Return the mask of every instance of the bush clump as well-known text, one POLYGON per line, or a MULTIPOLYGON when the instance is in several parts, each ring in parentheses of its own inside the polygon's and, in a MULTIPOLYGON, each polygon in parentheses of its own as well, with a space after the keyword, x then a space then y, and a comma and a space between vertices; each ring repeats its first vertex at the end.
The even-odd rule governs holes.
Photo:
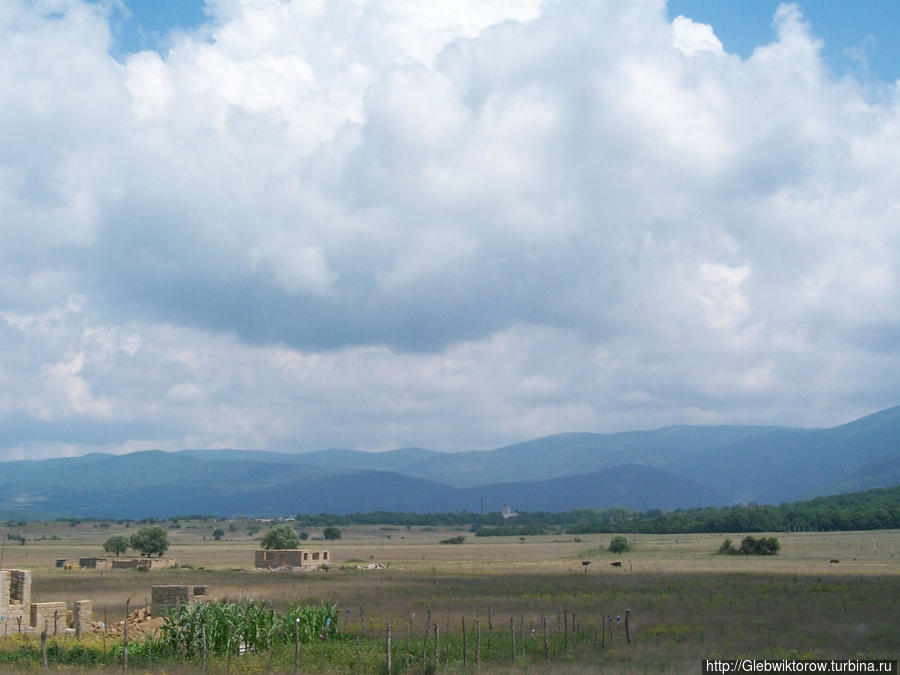
POLYGON ((452 545, 463 544, 465 540, 465 536, 458 536, 442 540, 440 543, 443 544, 450 544, 452 545))
POLYGON ((608 547, 608 551, 616 553, 622 553, 630 550, 630 546, 628 540, 624 536, 618 535, 612 538, 608 547))
POLYGON ((738 554, 749 555, 776 555, 780 549, 780 544, 776 537, 762 537, 758 538, 751 536, 747 536, 741 542, 740 547, 736 548, 730 539, 726 539, 720 547, 717 553, 732 555, 738 554))

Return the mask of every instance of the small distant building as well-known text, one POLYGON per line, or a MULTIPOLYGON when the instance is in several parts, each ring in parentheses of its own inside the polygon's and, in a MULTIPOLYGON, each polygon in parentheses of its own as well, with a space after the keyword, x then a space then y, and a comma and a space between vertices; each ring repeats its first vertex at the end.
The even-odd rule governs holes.
POLYGON ((138 558, 114 558, 111 565, 112 569, 161 569, 174 567, 176 563, 175 559, 163 558, 157 558, 142 557, 138 558))
POLYGON ((284 549, 280 550, 255 550, 255 567, 260 568, 315 568, 329 563, 329 552, 325 550, 291 549, 284 549))
POLYGON ((66 563, 66 559, 65 558, 63 559, 56 559, 55 564, 56 568, 65 568, 66 563))
POLYGON ((79 567, 82 569, 104 569, 107 564, 107 559, 104 557, 81 557, 79 560, 79 567))

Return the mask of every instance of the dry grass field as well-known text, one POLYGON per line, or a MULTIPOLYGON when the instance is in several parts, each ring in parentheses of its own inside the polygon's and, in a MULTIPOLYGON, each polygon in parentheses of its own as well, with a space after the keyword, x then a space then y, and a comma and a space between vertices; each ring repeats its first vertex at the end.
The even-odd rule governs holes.
POLYGON ((208 584, 213 599, 262 599, 280 607, 299 602, 330 599, 340 607, 343 632, 361 633, 361 610, 365 610, 367 635, 382 635, 389 621, 400 638, 422 634, 427 608, 447 637, 460 633, 461 619, 479 617, 485 632, 491 615, 494 641, 509 641, 509 617, 525 627, 526 656, 518 666, 541 670, 539 633, 531 639, 530 627, 539 627, 542 614, 554 631, 575 614, 581 643, 553 662, 553 669, 653 672, 696 672, 703 657, 896 657, 900 651, 900 531, 803 533, 774 533, 782 544, 779 556, 722 556, 715 553, 726 536, 738 543, 743 535, 628 535, 633 551, 617 556, 606 551, 611 535, 552 535, 521 538, 476 537, 457 528, 346 527, 340 541, 324 542, 321 531, 310 527, 307 548, 328 548, 333 562, 328 572, 257 571, 251 568, 256 543, 243 522, 231 533, 223 523, 190 521, 171 531, 169 556, 178 560, 179 568, 158 571, 68 570, 54 568, 55 559, 104 554, 101 544, 111 534, 134 532, 114 523, 31 523, 21 527, 1 527, 3 567, 33 570, 33 601, 93 599, 96 616, 122 617, 126 598, 141 607, 153 584, 208 584), (628 645, 616 616, 623 616, 629 608, 633 642, 628 645), (386 570, 365 571, 357 568, 370 562, 384 563, 386 570), (603 616, 613 616, 613 633, 602 634, 603 616), (463 545, 439 544, 442 539, 463 534, 463 545), (26 545, 6 539, 6 532, 26 536, 26 545), (227 530, 222 541, 213 541, 212 532, 217 526, 227 530), (622 561, 622 568, 609 567, 612 560, 622 561))

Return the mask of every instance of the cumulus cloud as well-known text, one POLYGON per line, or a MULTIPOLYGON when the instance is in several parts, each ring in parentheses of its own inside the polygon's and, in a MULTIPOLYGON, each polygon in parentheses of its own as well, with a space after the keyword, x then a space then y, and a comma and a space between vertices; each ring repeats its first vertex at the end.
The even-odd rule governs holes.
POLYGON ((275 0, 208 1, 209 22, 190 34, 172 34, 168 50, 111 57, 110 18, 103 3, 11 1, 0 12, 0 97, 0 318, 0 380, 24 395, 0 394, 0 419, 25 419, 1 440, 9 456, 83 450, 228 446, 303 449, 339 444, 375 449, 412 444, 449 449, 488 446, 554 431, 620 429, 683 422, 835 423, 896 402, 900 318, 897 227, 900 159, 898 90, 885 85, 877 96, 850 78, 834 79, 821 60, 821 43, 796 6, 783 4, 773 17, 773 38, 744 59, 726 52, 711 26, 681 16, 668 20, 664 2, 306 2, 275 0))

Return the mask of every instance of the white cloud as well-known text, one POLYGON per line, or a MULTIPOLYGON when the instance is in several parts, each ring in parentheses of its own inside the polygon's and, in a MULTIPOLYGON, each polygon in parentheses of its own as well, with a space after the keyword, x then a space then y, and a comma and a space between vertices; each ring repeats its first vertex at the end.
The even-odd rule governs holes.
POLYGON ((716 36, 710 24, 697 23, 679 14, 672 22, 673 38, 673 45, 687 56, 691 56, 699 52, 706 52, 719 53, 723 52, 723 46, 721 42, 716 36))
POLYGON ((796 6, 783 4, 774 17, 775 38, 744 59, 725 52, 712 27, 681 16, 667 22, 663 2, 302 2, 219 0, 206 4, 211 20, 192 34, 173 36, 168 53, 141 52, 118 63, 108 53, 111 31, 102 6, 73 0, 52 5, 12 0, 0 12, 0 95, 6 103, 0 121, 0 376, 22 393, 0 395, 0 416, 27 421, 6 455, 52 450, 233 445, 306 449, 339 444, 372 448, 417 444, 440 448, 483 447, 554 431, 619 429, 682 422, 832 423, 897 402, 898 351, 900 108, 896 84, 875 96, 850 78, 832 80, 821 60, 821 43, 796 6))
POLYGON ((109 401, 94 396, 88 383, 82 376, 85 359, 83 352, 71 356, 68 360, 43 366, 41 372, 46 381, 46 391, 49 402, 57 404, 51 408, 42 405, 35 410, 39 419, 52 420, 59 417, 84 415, 89 417, 106 418, 112 414, 112 407, 109 401))

